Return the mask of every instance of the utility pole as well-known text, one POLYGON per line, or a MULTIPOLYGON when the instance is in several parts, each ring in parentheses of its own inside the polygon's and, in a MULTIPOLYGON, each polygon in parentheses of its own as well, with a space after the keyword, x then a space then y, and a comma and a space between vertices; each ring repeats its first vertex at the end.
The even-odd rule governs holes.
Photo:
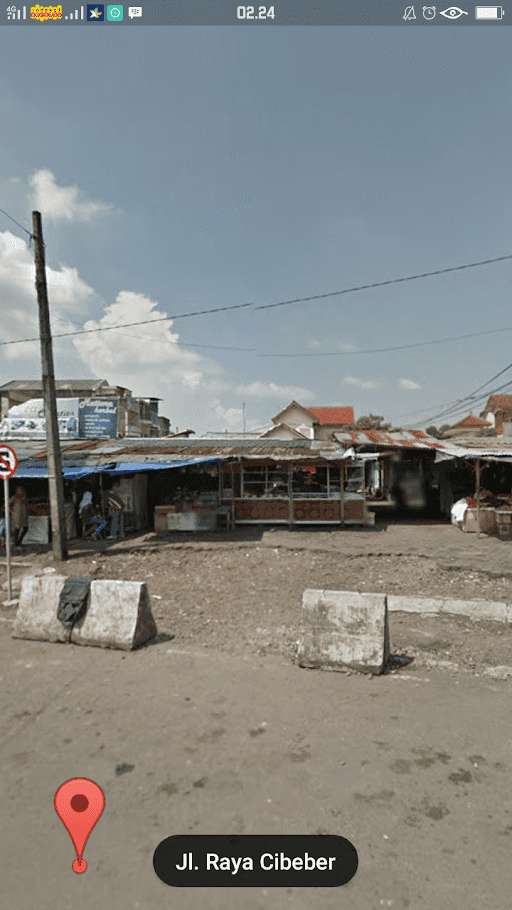
POLYGON ((59 435, 51 334, 45 266, 45 259, 42 228, 41 214, 35 210, 32 214, 35 252, 35 279, 39 311, 40 338, 42 365, 42 386, 46 426, 48 473, 53 547, 54 558, 58 560, 67 560, 68 554, 64 499, 62 464, 59 435))

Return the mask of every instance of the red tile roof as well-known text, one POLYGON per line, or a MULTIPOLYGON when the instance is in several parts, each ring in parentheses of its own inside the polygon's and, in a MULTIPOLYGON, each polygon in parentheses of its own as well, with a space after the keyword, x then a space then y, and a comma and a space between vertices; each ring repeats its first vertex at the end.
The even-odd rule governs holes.
POLYGON ((489 410, 496 409, 494 410, 503 409, 508 411, 512 411, 512 395, 491 395, 486 406, 489 410))
POLYGON ((349 425, 354 423, 354 412, 352 407, 315 407, 307 409, 310 414, 319 420, 320 425, 329 425, 336 426, 349 425))
POLYGON ((452 426, 459 428, 481 428, 490 427, 490 424, 482 419, 473 415, 469 415, 457 423, 452 426))

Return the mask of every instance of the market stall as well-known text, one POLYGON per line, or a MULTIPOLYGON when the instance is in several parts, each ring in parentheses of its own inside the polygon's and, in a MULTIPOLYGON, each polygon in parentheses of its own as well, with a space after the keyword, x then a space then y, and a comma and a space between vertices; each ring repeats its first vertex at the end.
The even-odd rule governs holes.
POLYGON ((281 463, 269 459, 256 461, 250 460, 224 465, 221 480, 221 504, 231 506, 235 524, 285 524, 290 525, 313 524, 340 524, 342 520, 342 490, 344 466, 338 463, 327 463, 319 459, 304 460, 299 463, 281 463))
POLYGON ((154 505, 154 526, 157 533, 164 533, 168 531, 193 531, 210 530, 216 527, 219 504, 219 472, 217 464, 194 464, 173 469, 160 475, 155 481, 153 496, 158 495, 160 502, 154 505))

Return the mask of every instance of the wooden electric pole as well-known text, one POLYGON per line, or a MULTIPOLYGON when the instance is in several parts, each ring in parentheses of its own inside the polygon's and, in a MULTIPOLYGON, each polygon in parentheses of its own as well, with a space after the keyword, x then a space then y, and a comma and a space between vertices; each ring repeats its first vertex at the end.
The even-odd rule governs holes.
POLYGON ((55 387, 51 332, 48 302, 41 214, 35 210, 32 214, 33 224, 33 235, 35 250, 35 279, 39 311, 40 337, 42 365, 42 386, 46 425, 47 453, 51 522, 54 557, 58 560, 67 560, 68 553, 64 500, 64 490, 55 387))

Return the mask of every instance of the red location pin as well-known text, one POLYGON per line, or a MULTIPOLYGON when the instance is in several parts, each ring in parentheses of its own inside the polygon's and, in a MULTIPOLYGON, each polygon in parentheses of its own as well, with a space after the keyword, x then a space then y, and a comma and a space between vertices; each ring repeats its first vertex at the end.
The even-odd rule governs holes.
POLYGON ((90 779, 76 778, 67 781, 57 790, 54 801, 56 811, 71 837, 78 857, 71 866, 76 873, 84 873, 87 868, 87 863, 82 858, 83 852, 90 833, 102 814, 105 804, 104 794, 100 787, 90 779))

